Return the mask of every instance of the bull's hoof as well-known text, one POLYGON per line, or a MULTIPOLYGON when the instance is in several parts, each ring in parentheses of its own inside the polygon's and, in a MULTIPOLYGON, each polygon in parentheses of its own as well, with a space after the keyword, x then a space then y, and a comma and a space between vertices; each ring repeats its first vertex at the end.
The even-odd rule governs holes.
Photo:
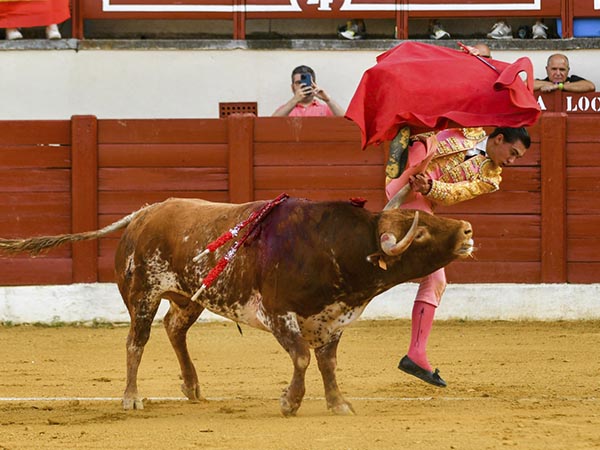
POLYGON ((144 408, 143 402, 141 399, 125 398, 124 398, 122 402, 123 409, 126 410, 143 410, 144 408))
POLYGON ((291 403, 285 394, 280 398, 280 408, 281 412, 284 417, 288 417, 295 416, 300 406, 300 402, 291 403))
POLYGON ((351 415, 355 415, 355 411, 351 404, 347 402, 336 405, 330 407, 331 412, 337 415, 343 415, 347 416, 351 415))
POLYGON ((181 390, 182 392, 191 402, 196 403, 200 402, 200 401, 204 400, 201 396, 200 390, 199 386, 192 387, 188 387, 184 384, 181 385, 181 390))

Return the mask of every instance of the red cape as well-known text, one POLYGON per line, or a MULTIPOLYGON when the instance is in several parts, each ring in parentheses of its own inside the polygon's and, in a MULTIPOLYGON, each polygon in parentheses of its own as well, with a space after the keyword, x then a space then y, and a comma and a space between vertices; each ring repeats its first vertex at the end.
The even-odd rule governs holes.
POLYGON ((0 28, 25 28, 41 26, 46 26, 52 24, 59 24, 70 18, 70 13, 69 0, 46 0, 44 1, 0 1, 0 28))
POLYGON ((482 126, 494 126, 517 127, 534 125, 540 114, 540 108, 533 94, 533 69, 531 61, 524 57, 511 64, 496 60, 487 59, 498 71, 491 68, 476 57, 463 51, 421 43, 406 41, 377 57, 377 64, 365 72, 346 112, 346 117, 358 124, 362 133, 362 147, 393 139, 401 125, 409 125, 416 128, 441 129, 451 126, 477 127, 482 126), (527 77, 524 83, 519 72, 525 72, 527 77))

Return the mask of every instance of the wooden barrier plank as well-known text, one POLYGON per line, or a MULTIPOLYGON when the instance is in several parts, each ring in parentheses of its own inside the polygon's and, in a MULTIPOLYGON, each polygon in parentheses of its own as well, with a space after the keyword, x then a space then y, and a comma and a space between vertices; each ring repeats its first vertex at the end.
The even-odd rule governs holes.
POLYGON ((568 138, 568 142, 571 143, 600 142, 600 127, 598 127, 598 116, 593 114, 591 115, 568 115, 566 135, 568 138))
POLYGON ((70 170, 64 169, 6 169, 2 168, 0 171, 0 191, 5 192, 30 192, 34 191, 41 192, 70 192, 70 170))
POLYGON ((541 257, 541 252, 540 239, 521 238, 519 237, 501 238, 497 237, 474 237, 476 250, 474 253, 474 259, 478 261, 489 262, 494 261, 539 262, 541 257))
MULTIPOLYGON (((583 239, 592 238, 599 235, 598 230, 600 230, 600 214, 592 214, 578 215, 570 214, 567 219, 568 229, 568 239, 583 239)), ((599 261, 600 259, 600 252, 599 254, 599 261)))
POLYGON ((600 272, 600 263, 592 262, 567 262, 568 283, 577 283, 588 284, 597 283, 599 278, 598 275, 600 272))
POLYGON ((70 145, 70 137, 71 123, 67 120, 37 120, 13 121, 9 120, 7 121, 0 121, 0 145, 30 145, 47 144, 70 145))
MULTIPOLYGON (((233 17, 231 10, 227 9, 221 12, 208 10, 202 11, 189 11, 185 12, 179 11, 123 11, 107 10, 106 5, 111 2, 100 2, 93 0, 77 0, 81 9, 81 13, 82 19, 102 19, 121 20, 125 19, 142 20, 155 20, 202 19, 206 20, 227 19, 232 19, 233 17)), ((235 4, 233 0, 221 0, 195 1, 184 0, 160 1, 131 0, 124 2, 117 2, 113 1, 112 4, 146 5, 150 4, 159 5, 177 5, 181 6, 186 5, 204 5, 209 6, 214 5, 231 6, 235 4)))
POLYGON ((477 244, 478 238, 488 237, 503 238, 507 237, 524 238, 539 238, 541 233, 540 217, 537 215, 520 215, 495 213, 493 214, 443 214, 444 216, 468 221, 473 225, 474 238, 477 244))
POLYGON ((568 262, 600 262, 600 253, 597 252, 600 247, 600 237, 594 236, 588 236, 587 238, 577 239, 569 238, 567 242, 567 258, 568 262))
POLYGON ((341 141, 353 141, 360 149, 360 130, 357 125, 346 119, 337 117, 267 117, 255 122, 254 137, 256 143, 263 142, 306 142, 315 141, 319 142, 330 141, 338 142, 341 141))
POLYGON ((226 190, 205 190, 171 191, 157 190, 155 191, 103 191, 99 192, 99 199, 100 225, 104 226, 115 221, 147 204, 160 202, 172 197, 185 198, 197 198, 217 202, 228 202, 228 194, 226 190), (113 214, 111 222, 106 223, 104 217, 113 214))
POLYGON ((190 143, 223 143, 227 141, 227 129, 225 121, 218 119, 156 119, 150 120, 142 119, 108 120, 98 120, 98 144, 130 144, 144 144, 148 143, 165 144, 190 143))
POLYGON ((106 238, 100 239, 99 244, 99 256, 100 258, 108 256, 109 257, 114 257, 120 238, 122 231, 120 231, 110 235, 110 238, 106 238))
POLYGON ((543 188, 541 196, 542 208, 541 212, 542 248, 541 262, 542 272, 542 282, 555 283, 567 282, 566 259, 566 228, 566 216, 567 212, 566 203, 567 174, 566 167, 567 115, 563 113, 549 113, 544 115, 541 121, 543 139, 541 147, 542 153, 542 168, 541 179, 543 188))
POLYGON ((140 190, 171 190, 175 191, 186 190, 227 190, 228 175, 226 168, 151 168, 104 168, 99 170, 99 187, 100 191, 113 190, 127 190, 131 191, 140 190))
POLYGON ((306 189, 310 188, 333 189, 379 189, 383 191, 385 181, 383 177, 382 168, 377 166, 320 166, 306 167, 301 171, 292 166, 263 166, 255 168, 255 186, 256 190, 291 189, 306 189))
POLYGON ((600 166, 600 153, 598 150, 598 142, 587 142, 583 143, 567 142, 567 167, 585 166, 596 167, 600 166))
POLYGON ((446 269, 447 277, 449 283, 540 283, 541 279, 541 264, 538 262, 488 262, 469 260, 464 260, 452 262, 446 269))
POLYGON ((2 168, 70 168, 70 155, 71 149, 69 145, 62 145, 58 146, 52 145, 26 145, 16 146, 0 145, 0 153, 2 156, 2 168))
POLYGON ((227 156, 228 148, 225 143, 219 144, 195 143, 193 144, 103 144, 99 146, 99 166, 104 168, 110 167, 227 167, 227 156))
POLYGON ((11 214, 12 215, 0 216, 0 236, 3 238, 22 238, 45 235, 55 235, 69 233, 71 226, 71 219, 70 215, 58 217, 51 214, 43 215, 29 215, 23 216, 11 214))
POLYGON ((502 176, 502 181, 500 189, 503 191, 529 191, 540 192, 541 188, 541 169, 538 167, 511 167, 511 168, 503 171, 502 176))
POLYGON ((309 143, 303 142, 275 143, 271 142, 265 143, 258 142, 254 146, 254 160, 255 166, 277 165, 283 165, 282 163, 293 166, 308 166, 321 164, 325 161, 327 165, 375 165, 381 167, 381 172, 383 177, 387 155, 384 149, 370 148, 364 151, 360 150, 360 145, 356 142, 349 141, 345 142, 319 142, 309 143))
POLYGON ((115 276, 114 261, 114 257, 107 255, 99 258, 98 263, 98 282, 116 282, 115 276))
POLYGON ((477 198, 450 206, 440 206, 436 208, 436 213, 441 214, 454 214, 477 213, 481 214, 502 212, 508 214, 536 214, 540 212, 541 204, 540 193, 532 192, 509 192, 501 190, 493 193, 481 196, 477 198))
POLYGON ((600 166, 594 167, 571 167, 567 169, 568 183, 567 187, 569 191, 580 191, 578 192, 586 191, 591 194, 591 191, 596 191, 600 190, 600 166))
POLYGON ((583 191, 567 191, 567 197, 568 213, 571 215, 577 215, 600 214, 600 197, 597 192, 581 190, 583 191))
POLYGON ((254 150, 253 146, 254 142, 254 115, 250 114, 234 114, 229 116, 227 120, 228 138, 228 161, 229 197, 231 202, 236 203, 248 202, 254 200, 253 154, 254 150))
MULTIPOLYGON (((72 194, 72 233, 78 233, 97 229, 98 203, 98 168, 97 121, 94 116, 73 116, 72 121, 72 168, 71 172, 72 194)), ((72 282, 81 283, 97 282, 97 256, 98 252, 97 241, 92 240, 73 243, 73 265, 72 282)))
POLYGON ((0 206, 3 215, 16 215, 20 217, 27 216, 53 215, 64 216, 70 216, 71 212, 70 207, 70 194, 67 192, 0 192, 0 206))
POLYGON ((67 284, 71 283, 71 275, 72 267, 71 260, 67 258, 31 258, 17 259, 19 258, 6 259, 0 258, 0 276, 1 284, 6 286, 23 285, 67 284))

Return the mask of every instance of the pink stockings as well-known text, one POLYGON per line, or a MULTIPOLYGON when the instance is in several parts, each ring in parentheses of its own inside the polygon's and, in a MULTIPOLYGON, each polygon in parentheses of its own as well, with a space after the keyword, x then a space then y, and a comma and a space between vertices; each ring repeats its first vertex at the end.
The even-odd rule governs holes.
POLYGON ((407 354, 410 359, 422 368, 431 371, 432 369, 428 361, 426 352, 428 339, 433 323, 435 312, 446 286, 446 281, 444 269, 442 268, 426 277, 421 280, 416 298, 413 306, 412 315, 412 328, 410 346, 407 354))

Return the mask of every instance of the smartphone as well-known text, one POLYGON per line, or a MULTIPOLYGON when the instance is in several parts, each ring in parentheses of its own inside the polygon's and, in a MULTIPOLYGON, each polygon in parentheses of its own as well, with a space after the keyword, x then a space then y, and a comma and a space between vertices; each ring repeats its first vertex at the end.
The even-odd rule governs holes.
POLYGON ((300 78, 301 84, 310 87, 312 86, 312 78, 310 73, 302 73, 300 78))

